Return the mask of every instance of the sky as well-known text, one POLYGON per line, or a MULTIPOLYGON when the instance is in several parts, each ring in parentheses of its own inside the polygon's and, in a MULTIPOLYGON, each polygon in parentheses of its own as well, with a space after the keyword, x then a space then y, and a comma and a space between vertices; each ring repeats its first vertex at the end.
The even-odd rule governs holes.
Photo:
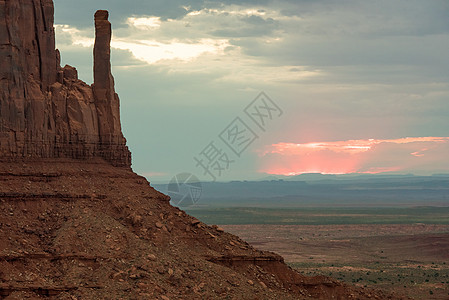
POLYGON ((92 84, 93 13, 98 9, 108 9, 113 29, 112 48, 112 62, 117 92, 120 96, 122 127, 133 156, 133 169, 153 182, 165 181, 180 173, 190 173, 204 181, 251 180, 273 175, 294 175, 304 173, 344 174, 349 173, 410 173, 424 175, 449 172, 449 18, 449 0, 380 0, 376 1, 332 0, 155 1, 133 0, 126 1, 108 0, 86 1, 55 0, 55 24, 57 48, 61 50, 62 65, 68 64, 76 67, 82 80, 92 84))

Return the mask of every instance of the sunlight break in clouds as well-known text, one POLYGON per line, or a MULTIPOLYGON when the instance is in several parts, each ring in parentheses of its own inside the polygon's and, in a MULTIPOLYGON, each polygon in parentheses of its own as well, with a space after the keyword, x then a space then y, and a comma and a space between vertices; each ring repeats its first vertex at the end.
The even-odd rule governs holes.
POLYGON ((147 62, 149 65, 163 60, 175 60, 190 61, 203 54, 208 53, 221 53, 228 45, 226 40, 220 40, 202 39, 193 43, 185 43, 176 41, 172 41, 169 43, 163 43, 153 40, 130 41, 122 40, 118 40, 112 41, 111 46, 118 49, 125 50, 129 50, 138 59, 147 62))
MULTIPOLYGON (((227 15, 244 16, 260 16, 262 17, 267 15, 267 11, 263 9, 247 8, 243 8, 243 9, 239 6, 229 6, 225 9, 220 10, 216 9, 211 9, 205 8, 201 10, 196 11, 192 11, 187 14, 189 16, 197 16, 202 14, 217 15, 223 14, 227 15)), ((277 16, 278 15, 275 11, 271 13, 277 16)), ((189 8, 185 10, 189 11, 189 8)))
POLYGON ((294 175, 306 173, 340 174, 355 173, 408 172, 436 172, 449 170, 449 163, 443 158, 447 156, 449 145, 449 137, 410 137, 398 139, 375 139, 309 143, 302 144, 288 143, 280 143, 269 146, 260 154, 262 161, 262 172, 279 175, 294 175))
MULTIPOLYGON (((241 38, 226 36, 227 32, 234 33, 242 30, 242 34, 259 30, 260 26, 253 24, 255 16, 257 22, 267 22, 271 25, 277 19, 281 20, 285 19, 277 11, 252 8, 244 8, 237 6, 228 6, 220 10, 212 9, 206 9, 190 12, 180 20, 170 19, 163 20, 159 17, 153 16, 128 17, 125 22, 125 26, 114 29, 111 48, 127 51, 134 58, 142 62, 141 66, 158 65, 159 70, 167 70, 171 73, 184 74, 200 73, 209 74, 213 73, 220 77, 214 82, 237 84, 247 86, 256 82, 265 86, 296 83, 327 75, 321 69, 298 65, 283 64, 277 65, 268 64, 259 57, 245 54, 241 46, 235 44, 241 38), (224 29, 223 36, 213 34, 224 29), (177 37, 173 37, 173 31, 177 33, 177 37)), ((58 48, 63 51, 73 51, 73 45, 79 48, 92 48, 94 41, 91 28, 82 30, 67 25, 56 25, 58 48)), ((255 39, 264 45, 273 45, 283 41, 282 35, 271 35, 272 31, 269 35, 263 34, 255 39)), ((134 62, 127 65, 125 60, 121 64, 122 69, 132 68, 136 66, 134 62)))
POLYGON ((84 47, 93 47, 94 43, 94 39, 88 37, 84 35, 84 33, 76 28, 66 25, 55 24, 54 27, 55 27, 55 31, 59 39, 63 39, 61 37, 65 36, 67 38, 71 39, 71 44, 74 45, 78 45, 84 47))
MULTIPOLYGON (((128 50, 132 53, 134 57, 149 64, 153 64, 163 60, 173 60, 190 61, 206 53, 221 54, 229 44, 227 40, 223 39, 202 38, 191 40, 184 40, 172 39, 168 41, 160 41, 150 37, 154 34, 149 34, 148 30, 154 31, 159 30, 163 23, 159 17, 147 16, 149 17, 132 17, 128 18, 126 23, 139 34, 133 38, 128 37, 124 38, 117 38, 113 39, 111 46, 118 49, 124 50, 128 50)), ((168 20, 163 24, 168 24, 174 22, 174 20, 168 20)))
POLYGON ((139 17, 141 18, 130 17, 127 21, 128 24, 138 28, 147 29, 158 28, 161 26, 161 22, 160 17, 139 17))
MULTIPOLYGON (((221 55, 225 48, 229 46, 228 40, 224 39, 215 39, 203 38, 190 41, 180 41, 176 39, 162 42, 152 39, 143 39, 121 38, 113 37, 111 43, 111 47, 118 49, 130 51, 134 57, 149 64, 153 64, 160 61, 167 60, 173 60, 190 61, 206 53, 211 53, 221 55)), ((93 47, 94 39, 87 36, 87 33, 66 25, 55 25, 56 32, 70 40, 71 45, 78 45, 86 48, 93 47)), ((148 28, 156 29, 160 26, 160 22, 159 18, 129 18, 127 23, 135 27, 140 31, 148 31, 148 28)), ((59 46, 64 50, 64 46, 59 46)))

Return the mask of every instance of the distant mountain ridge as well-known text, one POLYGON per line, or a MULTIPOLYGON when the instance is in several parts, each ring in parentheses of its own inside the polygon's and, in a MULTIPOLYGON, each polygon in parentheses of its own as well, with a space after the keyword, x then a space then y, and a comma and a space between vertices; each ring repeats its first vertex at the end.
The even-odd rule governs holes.
MULTIPOLYGON (((403 175, 374 175, 370 174, 352 175, 333 175, 303 174, 285 179, 253 181, 207 182, 202 182, 202 198, 197 202, 196 206, 229 207, 233 206, 254 207, 293 207, 316 206, 414 206, 418 205, 449 206, 449 175, 443 174, 431 176, 417 176, 409 174, 403 175)), ((167 185, 156 184, 155 188, 163 192, 167 192, 167 185)))

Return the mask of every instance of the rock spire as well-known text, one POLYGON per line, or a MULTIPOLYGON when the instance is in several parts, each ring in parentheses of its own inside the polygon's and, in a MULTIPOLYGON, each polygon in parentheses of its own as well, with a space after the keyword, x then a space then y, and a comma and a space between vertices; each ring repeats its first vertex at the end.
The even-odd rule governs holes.
POLYGON ((119 99, 114 89, 114 81, 111 73, 110 54, 111 25, 107 19, 108 15, 107 11, 98 11, 95 16, 96 39, 94 53, 94 84, 90 86, 78 79, 76 69, 67 65, 61 69, 59 51, 55 49, 55 36, 53 24, 54 9, 52 0, 0 0, 0 158, 59 158, 63 157, 81 159, 100 157, 117 166, 130 167, 131 157, 121 130, 120 119, 119 99))

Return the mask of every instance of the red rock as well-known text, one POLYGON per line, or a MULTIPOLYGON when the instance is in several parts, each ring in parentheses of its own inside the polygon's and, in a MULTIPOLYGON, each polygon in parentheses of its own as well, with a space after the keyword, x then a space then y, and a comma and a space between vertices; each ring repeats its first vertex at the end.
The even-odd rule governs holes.
POLYGON ((0 157, 7 158, 17 157, 30 158, 55 158, 64 157, 80 159, 87 159, 95 157, 102 157, 113 165, 129 167, 131 163, 131 157, 121 130, 119 108, 119 99, 114 90, 114 83, 110 68, 110 24, 107 20, 107 12, 101 11, 97 13, 96 27, 97 31, 96 36, 95 80, 94 87, 88 85, 77 78, 77 72, 75 68, 68 66, 61 68, 59 51, 55 49, 55 39, 53 23, 54 8, 52 0, 23 0, 21 1, 0 1, 0 100, 0 157))
POLYGON ((102 152, 106 159, 114 161, 122 158, 126 159, 127 153, 122 153, 122 151, 116 151, 123 147, 127 150, 126 141, 121 131, 120 116, 119 100, 118 96, 115 92, 114 83, 114 79, 111 72, 110 53, 110 45, 112 32, 111 28, 111 24, 108 20, 109 12, 104 10, 100 10, 95 13, 95 32, 94 59, 94 80, 93 89, 97 112, 98 120, 100 144, 102 145, 102 152))
POLYGON ((76 68, 72 67, 68 65, 66 65, 62 70, 63 75, 63 79, 75 81, 78 80, 78 74, 76 68))

